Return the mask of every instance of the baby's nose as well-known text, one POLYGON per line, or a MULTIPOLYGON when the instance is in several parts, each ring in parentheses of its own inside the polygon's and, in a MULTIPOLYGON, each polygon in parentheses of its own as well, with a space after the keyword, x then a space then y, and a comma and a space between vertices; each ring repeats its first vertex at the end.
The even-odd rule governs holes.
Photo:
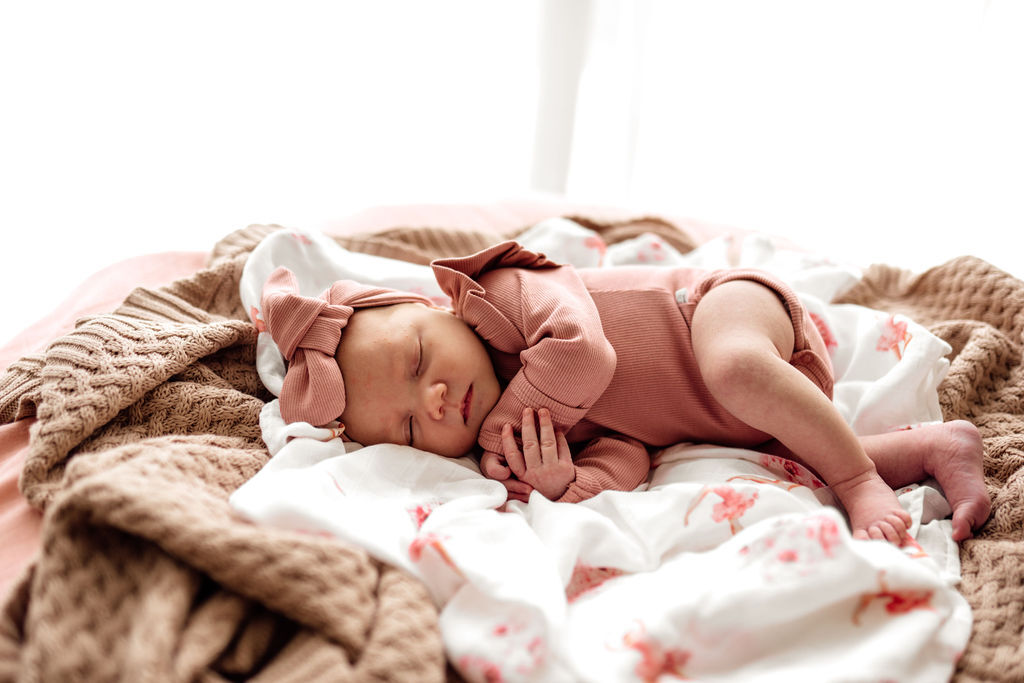
POLYGON ((428 385, 426 405, 429 415, 434 419, 439 420, 443 418, 445 414, 445 403, 447 396, 447 385, 443 382, 436 382, 428 385))

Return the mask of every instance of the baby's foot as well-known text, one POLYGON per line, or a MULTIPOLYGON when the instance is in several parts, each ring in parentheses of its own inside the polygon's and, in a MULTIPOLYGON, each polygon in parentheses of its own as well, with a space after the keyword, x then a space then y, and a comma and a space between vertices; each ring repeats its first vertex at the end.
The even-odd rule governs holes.
POLYGON ((848 514, 854 538, 865 540, 871 539, 886 540, 895 544, 901 544, 906 535, 911 523, 910 515, 901 507, 893 490, 872 469, 839 483, 831 483, 830 487, 839 499, 848 514))
POLYGON ((957 420, 935 426, 930 432, 934 442, 925 461, 925 469, 938 481, 953 511, 953 540, 960 541, 973 536, 973 531, 987 520, 991 510, 991 504, 984 481, 983 466, 983 444, 977 428, 966 420, 957 420))

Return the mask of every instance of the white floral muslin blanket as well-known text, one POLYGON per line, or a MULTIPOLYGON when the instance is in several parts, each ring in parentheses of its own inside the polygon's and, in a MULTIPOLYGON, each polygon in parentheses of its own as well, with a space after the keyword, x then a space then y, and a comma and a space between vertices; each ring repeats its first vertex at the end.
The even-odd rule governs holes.
MULTIPOLYGON (((337 430, 300 423, 285 425, 274 400, 265 406, 260 425, 273 456, 264 469, 232 495, 232 506, 254 521, 344 539, 422 579, 440 608, 440 625, 450 661, 469 681, 870 680, 931 681, 948 679, 971 631, 971 609, 955 588, 959 575, 958 548, 950 538, 949 508, 934 484, 908 487, 897 493, 913 519, 914 541, 899 549, 885 542, 853 540, 829 490, 796 463, 742 449, 680 443, 657 454, 649 481, 633 492, 606 492, 578 504, 553 503, 534 493, 528 504, 506 502, 503 486, 482 477, 472 458, 446 459, 401 445, 360 446, 341 441, 337 430)), ((735 244, 723 237, 684 255, 651 236, 606 247, 597 235, 563 218, 542 222, 519 239, 557 261, 595 268, 635 264, 708 267, 757 266, 785 278, 802 297, 829 346, 837 376, 835 403, 858 434, 876 433, 941 420, 936 390, 947 369, 948 345, 908 319, 858 307, 827 304, 836 293, 856 280, 859 272, 811 255, 777 248, 758 235, 735 244)), ((242 301, 260 326, 259 295, 266 276, 282 264, 296 272, 303 293, 317 295, 336 279, 349 278, 412 290, 444 300, 427 267, 347 252, 321 234, 283 231, 270 235, 251 255, 241 282, 242 301)), ((264 382, 276 394, 283 378, 284 362, 268 334, 260 334, 257 363, 264 382)))

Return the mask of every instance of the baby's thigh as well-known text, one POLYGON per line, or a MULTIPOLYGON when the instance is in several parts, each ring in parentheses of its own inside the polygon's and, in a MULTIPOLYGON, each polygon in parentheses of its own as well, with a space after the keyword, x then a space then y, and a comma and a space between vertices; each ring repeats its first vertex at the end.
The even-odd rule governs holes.
POLYGON ((732 280, 716 286, 705 293, 695 307, 691 325, 692 345, 699 365, 719 357, 745 353, 772 354, 788 361, 793 354, 795 339, 793 323, 789 312, 779 295, 767 286, 751 280, 732 280))

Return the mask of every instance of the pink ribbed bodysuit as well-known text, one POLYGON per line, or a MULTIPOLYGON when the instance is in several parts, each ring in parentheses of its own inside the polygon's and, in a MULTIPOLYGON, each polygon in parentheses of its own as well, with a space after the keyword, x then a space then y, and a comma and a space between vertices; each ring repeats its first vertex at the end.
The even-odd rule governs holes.
POLYGON ((467 257, 434 261, 432 267, 439 285, 451 297, 456 315, 466 321, 487 344, 497 375, 507 385, 498 402, 484 422, 477 442, 486 450, 502 453, 500 430, 505 423, 520 424, 523 408, 549 408, 556 429, 564 432, 573 449, 576 478, 559 501, 578 502, 606 489, 631 490, 647 478, 651 463, 648 450, 685 441, 752 447, 771 438, 736 419, 711 396, 701 378, 691 345, 690 322, 697 303, 711 287, 733 279, 754 280, 773 289, 789 310, 796 338, 791 363, 831 397, 833 377, 824 342, 793 291, 768 273, 747 269, 711 271, 656 267, 581 269, 558 265, 509 241, 467 257))

